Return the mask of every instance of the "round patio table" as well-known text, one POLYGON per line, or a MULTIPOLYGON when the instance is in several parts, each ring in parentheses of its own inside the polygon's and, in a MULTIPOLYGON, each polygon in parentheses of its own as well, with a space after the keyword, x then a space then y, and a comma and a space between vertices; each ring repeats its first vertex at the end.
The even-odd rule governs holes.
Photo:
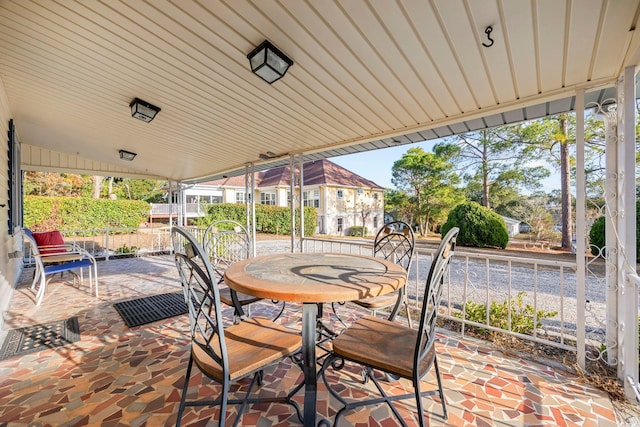
POLYGON ((316 426, 316 400, 317 388, 316 355, 315 350, 316 318, 318 314, 318 304, 357 300, 386 294, 404 286, 406 282, 406 272, 402 267, 384 259, 355 255, 327 253, 286 253, 255 257, 238 262, 227 268, 225 275, 225 281, 230 288, 242 293, 266 299, 302 303, 302 355, 305 392, 304 397, 304 426, 316 426))

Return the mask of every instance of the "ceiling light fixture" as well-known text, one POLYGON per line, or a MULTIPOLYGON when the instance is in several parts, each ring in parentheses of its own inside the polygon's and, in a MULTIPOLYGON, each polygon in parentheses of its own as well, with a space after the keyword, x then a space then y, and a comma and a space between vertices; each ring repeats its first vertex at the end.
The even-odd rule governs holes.
POLYGON ((131 161, 137 156, 137 153, 130 152, 125 150, 119 150, 119 153, 120 159, 131 161))
POLYGON ((294 62, 267 40, 266 40, 248 54, 247 57, 249 59, 252 72, 257 75, 270 84, 274 83, 285 75, 289 67, 293 65, 294 62))
POLYGON ((259 158, 262 160, 268 160, 273 158, 276 157, 276 154, 270 151, 265 152, 267 153, 261 153, 259 154, 259 158))
POLYGON ((130 104, 132 118, 133 117, 137 118, 147 123, 153 120, 158 112, 162 110, 160 108, 138 98, 134 98, 130 104))

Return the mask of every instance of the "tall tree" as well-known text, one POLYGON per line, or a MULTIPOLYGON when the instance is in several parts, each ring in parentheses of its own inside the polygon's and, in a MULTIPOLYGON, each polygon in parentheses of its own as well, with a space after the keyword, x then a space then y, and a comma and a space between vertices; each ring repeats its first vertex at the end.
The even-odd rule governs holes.
POLYGON ((575 122, 569 114, 564 113, 559 115, 529 122, 519 129, 522 143, 529 146, 528 152, 531 156, 544 159, 556 167, 560 174, 561 217, 562 229, 562 248, 569 250, 572 246, 573 223, 571 205, 571 173, 572 167, 575 163, 575 159, 572 155, 571 145, 575 146, 575 122))
POLYGON ((420 234, 424 236, 430 228, 432 219, 440 220, 445 210, 449 209, 461 200, 460 192, 455 187, 459 179, 448 159, 448 153, 444 150, 437 154, 425 152, 422 148, 416 147, 408 150, 398 161, 394 162, 392 169, 392 183, 399 189, 407 192, 414 199, 414 214, 418 221, 420 234))
POLYGON ((460 171, 464 171, 464 179, 468 183, 480 182, 482 192, 480 203, 487 208, 491 208, 491 186, 500 185, 515 189, 524 188, 533 189, 539 186, 539 181, 551 174, 544 166, 529 165, 530 159, 526 154, 526 147, 518 143, 518 125, 498 127, 471 132, 457 136, 437 145, 436 149, 442 152, 448 152, 460 171))
POLYGON ((571 208, 571 195, 570 191, 571 185, 570 175, 571 159, 569 151, 568 124, 568 114, 561 114, 558 119, 558 123, 559 133, 558 133, 560 156, 560 172, 561 186, 562 208, 561 214, 562 228, 562 237, 561 246, 565 249, 572 249, 572 233, 573 228, 571 208))
POLYGON ((101 176, 93 176, 93 198, 95 199, 99 199, 100 197, 102 186, 103 177, 101 176))
POLYGON ((410 224, 414 224, 414 215, 412 207, 413 203, 409 195, 403 191, 394 189, 390 189, 384 192, 384 202, 385 212, 390 214, 397 220, 401 220, 410 224))

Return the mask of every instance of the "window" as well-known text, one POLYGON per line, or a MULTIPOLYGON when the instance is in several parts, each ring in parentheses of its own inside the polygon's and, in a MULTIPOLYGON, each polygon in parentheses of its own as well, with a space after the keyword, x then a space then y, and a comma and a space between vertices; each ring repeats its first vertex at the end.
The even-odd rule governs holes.
POLYGON ((377 230, 378 228, 378 218, 379 217, 375 216, 373 218, 373 226, 374 230, 377 230))
POLYGON ((243 191, 236 191, 235 194, 235 203, 240 203, 244 204, 246 199, 245 198, 245 192, 243 191))
POLYGON ((21 227, 23 223, 23 215, 22 208, 23 204, 22 197, 22 171, 20 170, 21 158, 21 154, 13 120, 9 120, 8 141, 8 205, 9 209, 8 216, 8 230, 10 235, 13 235, 16 227, 21 227))
POLYGON ((339 217, 338 219, 337 217, 337 231, 338 233, 342 233, 343 229, 343 218, 339 217))
POLYGON ((260 203, 266 205, 276 205, 276 194, 274 193, 261 193, 260 198, 260 203))
POLYGON ((343 198, 343 190, 337 190, 337 198, 343 198))
POLYGON ((364 190, 360 188, 357 189, 357 194, 360 195, 362 195, 364 192, 364 190))
POLYGON ((373 195, 374 200, 378 200, 378 194, 376 191, 373 195))
POLYGON ((311 191, 313 192, 307 191, 303 192, 303 202, 304 206, 314 207, 315 208, 319 208, 320 206, 320 191, 318 190, 311 191))

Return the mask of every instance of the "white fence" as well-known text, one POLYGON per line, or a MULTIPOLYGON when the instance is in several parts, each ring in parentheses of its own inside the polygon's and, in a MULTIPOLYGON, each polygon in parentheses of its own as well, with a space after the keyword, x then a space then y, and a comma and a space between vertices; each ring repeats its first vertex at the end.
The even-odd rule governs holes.
MULTIPOLYGON (((463 335, 468 327, 473 327, 502 332, 522 338, 566 350, 577 351, 576 341, 578 328, 586 328, 591 347, 598 348, 605 340, 602 318, 605 314, 604 289, 593 291, 587 296, 588 302, 579 304, 576 299, 576 263, 540 259, 513 257, 465 252, 462 248, 458 248, 453 259, 442 298, 441 318, 458 324, 463 335), (586 305, 587 309, 599 315, 588 317, 585 325, 577 325, 577 309, 586 305), (532 324, 531 333, 525 334, 518 332, 523 324, 532 324), (504 322, 500 324, 492 312, 500 314, 504 322), (472 320, 467 319, 467 309, 474 309, 475 313, 469 313, 472 320), (485 317, 478 319, 478 311, 485 317)), ((409 272, 409 281, 407 291, 410 307, 418 313, 434 250, 424 250, 418 248, 409 272)), ((304 252, 332 252, 371 255, 372 243, 312 238, 305 239, 304 252)))

